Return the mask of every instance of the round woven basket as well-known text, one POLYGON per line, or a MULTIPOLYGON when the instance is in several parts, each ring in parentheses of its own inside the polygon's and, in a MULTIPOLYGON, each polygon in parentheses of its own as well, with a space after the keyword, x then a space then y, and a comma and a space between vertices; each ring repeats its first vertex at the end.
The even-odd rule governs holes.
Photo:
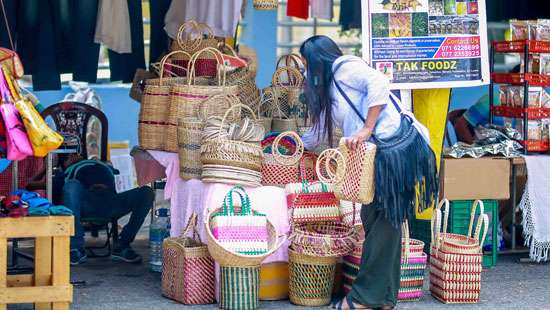
POLYGON ((214 214, 223 209, 219 208, 209 212, 205 218, 205 227, 208 238, 208 248, 211 255, 217 263, 221 266, 252 267, 261 265, 262 261, 277 250, 285 241, 285 235, 278 236, 275 228, 271 222, 267 219, 268 239, 268 246, 269 250, 265 253, 260 255, 246 255, 235 253, 224 248, 213 235, 210 226, 210 220, 214 214))
POLYGON ((301 254, 291 249, 288 250, 289 260, 289 297, 291 302, 297 305, 304 306, 324 306, 330 303, 335 275, 337 257, 324 257, 312 256, 301 254))
POLYGON ((227 110, 221 122, 217 138, 204 142, 201 148, 201 160, 203 164, 229 166, 254 170, 255 171, 261 171, 261 163, 263 156, 263 151, 259 143, 253 143, 227 139, 222 133, 225 124, 229 115, 233 109, 240 108, 246 109, 251 112, 253 117, 256 118, 255 113, 248 107, 241 104, 237 104, 227 110))
POLYGON ((176 37, 171 46, 171 50, 181 50, 193 54, 202 49, 209 47, 217 47, 219 41, 214 37, 212 29, 207 25, 203 23, 197 23, 193 19, 182 24, 178 30, 176 37))
POLYGON ((317 223, 295 223, 289 239, 295 252, 306 255, 321 257, 339 257, 344 256, 350 253, 355 249, 357 241, 357 232, 355 227, 347 226, 339 222, 321 222, 317 223))
POLYGON ((278 7, 278 0, 254 0, 253 3, 253 7, 257 10, 276 10, 278 7))

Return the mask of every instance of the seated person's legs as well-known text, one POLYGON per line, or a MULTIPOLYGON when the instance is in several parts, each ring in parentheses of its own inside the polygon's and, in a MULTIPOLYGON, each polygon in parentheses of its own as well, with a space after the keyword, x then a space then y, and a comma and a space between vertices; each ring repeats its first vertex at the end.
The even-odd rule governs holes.
POLYGON ((72 210, 74 218, 75 235, 71 237, 70 248, 71 246, 71 261, 73 264, 77 264, 85 260, 84 243, 84 231, 80 221, 82 204, 85 190, 79 181, 75 180, 70 180, 63 185, 63 201, 65 206, 72 210))
POLYGON ((134 240, 147 215, 152 207, 154 202, 154 192, 150 187, 144 186, 145 187, 136 188, 122 193, 116 194, 111 204, 111 208, 112 216, 118 218, 130 213, 130 218, 128 224, 124 226, 119 237, 118 243, 115 247, 113 254, 113 259, 129 262, 138 262, 142 259, 131 249, 130 245, 134 240))

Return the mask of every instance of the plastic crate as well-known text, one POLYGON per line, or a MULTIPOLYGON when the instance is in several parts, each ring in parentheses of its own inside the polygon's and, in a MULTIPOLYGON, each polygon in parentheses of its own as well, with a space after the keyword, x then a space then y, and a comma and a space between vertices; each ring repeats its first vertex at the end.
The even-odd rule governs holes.
POLYGON ((431 220, 421 220, 413 218, 409 220, 409 227, 411 238, 423 241, 425 243, 424 252, 430 254, 431 230, 431 220))
MULTIPOLYGON (((489 227, 490 231, 488 231, 486 240, 488 240, 490 235, 492 236, 491 240, 492 250, 484 253, 483 262, 483 267, 488 268, 496 266, 498 251, 498 225, 499 221, 498 212, 498 201, 494 200, 483 200, 484 208, 484 212, 489 215, 489 227)), ((471 200, 467 201, 451 201, 451 211, 449 215, 449 225, 448 230, 449 232, 463 235, 467 235, 470 219, 470 213, 474 201, 471 200)), ((479 207, 476 213, 479 214, 479 207)))

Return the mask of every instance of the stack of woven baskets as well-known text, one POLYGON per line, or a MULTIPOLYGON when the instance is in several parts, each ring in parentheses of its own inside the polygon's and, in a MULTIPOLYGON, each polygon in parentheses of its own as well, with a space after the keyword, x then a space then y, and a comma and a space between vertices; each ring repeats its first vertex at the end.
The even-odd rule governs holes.
MULTIPOLYGON (((320 306, 327 305, 331 299, 335 277, 336 264, 339 259, 352 253, 357 247, 358 240, 356 228, 352 225, 343 224, 340 208, 340 203, 334 194, 332 185, 320 182, 307 182, 306 178, 305 165, 301 163, 300 168, 301 179, 294 183, 286 184, 285 189, 291 225, 289 256, 289 296, 292 303, 304 306, 320 306)), ((295 138, 297 142, 300 138, 295 138)))
POLYGON ((424 251, 424 242, 410 238, 408 222, 404 222, 402 228, 402 237, 401 263, 400 278, 400 287, 398 295, 398 301, 418 301, 423 295, 423 288, 425 273, 427 262, 427 255, 424 251))
POLYGON ((231 184, 237 184, 256 187, 261 185, 261 166, 263 155, 260 143, 264 136, 264 128, 256 122, 254 113, 252 113, 252 119, 247 117, 240 121, 229 122, 228 120, 232 112, 242 109, 252 112, 252 110, 246 106, 241 104, 236 104, 226 111, 222 118, 209 118, 206 123, 203 136, 203 141, 200 151, 200 158, 202 165, 202 173, 201 177, 204 182, 226 183, 231 184))
POLYGON ((259 307, 260 271, 260 266, 263 260, 279 248, 285 240, 284 236, 278 236, 272 223, 262 214, 252 209, 250 205, 250 201, 247 194, 242 187, 235 187, 226 195, 223 208, 210 211, 205 218, 205 225, 208 238, 208 249, 214 259, 220 266, 220 287, 219 306, 223 309, 253 310, 259 307), (241 198, 241 211, 237 215, 232 200, 235 193, 241 198), (254 250, 250 251, 252 246, 254 250))

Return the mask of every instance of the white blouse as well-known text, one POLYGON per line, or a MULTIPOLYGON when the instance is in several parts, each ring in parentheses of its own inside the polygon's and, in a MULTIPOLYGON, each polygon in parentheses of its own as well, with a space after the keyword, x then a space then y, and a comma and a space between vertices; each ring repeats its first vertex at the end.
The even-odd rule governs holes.
MULTIPOLYGON (((386 106, 381 111, 374 129, 374 135, 379 138, 386 139, 390 137, 398 130, 401 120, 401 116, 391 101, 390 94, 400 106, 400 100, 391 93, 389 87, 389 80, 380 72, 371 67, 361 58, 349 55, 338 57, 333 66, 334 71, 340 63, 344 62, 334 74, 334 78, 361 114, 367 119, 368 110, 372 107, 381 105, 386 106)), ((345 137, 350 137, 364 127, 364 123, 353 110, 337 88, 333 81, 330 91, 332 104, 332 113, 333 123, 335 127, 342 129, 345 137)), ((302 136, 306 149, 314 149, 320 144, 318 132, 312 129, 302 136)), ((402 110, 414 120, 414 125, 420 132, 425 140, 429 143, 429 134, 426 128, 417 121, 411 113, 407 112, 402 108, 402 110)), ((324 138, 324 117, 321 115, 318 128, 321 132, 320 136, 324 138)), ((336 145, 339 141, 333 141, 336 145)))

